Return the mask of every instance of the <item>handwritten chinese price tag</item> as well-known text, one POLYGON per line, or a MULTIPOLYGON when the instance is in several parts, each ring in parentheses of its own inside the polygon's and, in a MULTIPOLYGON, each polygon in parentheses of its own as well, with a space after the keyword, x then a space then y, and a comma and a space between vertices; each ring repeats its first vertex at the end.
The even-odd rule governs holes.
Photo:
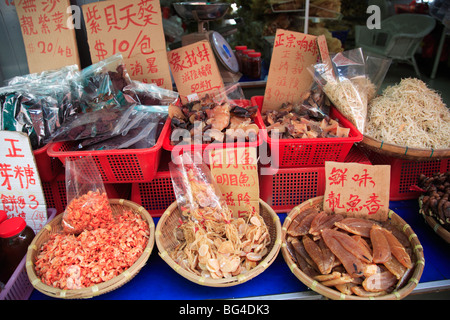
POLYGON ((163 28, 160 2, 156 0, 131 0, 127 1, 117 0, 90 3, 82 6, 85 22, 92 63, 95 63, 117 53, 121 53, 124 59, 128 73, 132 79, 147 83, 154 83, 160 87, 172 90, 172 85, 166 52, 166 45, 163 28))
POLYGON ((42 191, 40 178, 36 168, 35 162, 28 136, 22 132, 4 131, 0 131, 0 139, 2 147, 0 150, 0 187, 1 209, 7 211, 8 218, 18 216, 24 218, 29 226, 36 232, 40 230, 47 223, 47 212, 45 199, 42 191))
POLYGON ((76 65, 80 66, 77 43, 76 44, 75 30, 72 25, 68 27, 68 21, 72 21, 71 17, 72 12, 67 13, 67 9, 70 5, 70 0, 46 0, 20 1, 16 0, 15 5, 23 37, 27 58, 28 65, 30 74, 50 70, 55 70, 67 65, 76 65))
POLYGON ((169 63, 182 103, 189 102, 188 96, 197 95, 200 99, 207 93, 218 89, 224 86, 223 81, 218 68, 213 51, 208 41, 200 41, 193 44, 176 49, 168 52, 169 63))
POLYGON ((232 210, 235 217, 240 217, 246 214, 251 210, 259 212, 259 187, 256 148, 252 147, 245 148, 240 148, 212 149, 209 155, 210 167, 212 175, 218 185, 229 208, 232 210))
POLYGON ((385 221, 388 215, 389 207, 390 165, 368 165, 352 163, 325 162, 325 181, 326 185, 323 204, 325 212, 330 212, 339 213, 347 216, 367 218, 380 221, 385 221))
POLYGON ((310 89, 313 82, 313 79, 306 67, 316 63, 318 58, 318 47, 316 41, 316 36, 280 29, 278 29, 275 36, 274 44, 265 93, 262 111, 273 110, 277 109, 285 102, 296 102, 303 101, 304 92, 310 89))

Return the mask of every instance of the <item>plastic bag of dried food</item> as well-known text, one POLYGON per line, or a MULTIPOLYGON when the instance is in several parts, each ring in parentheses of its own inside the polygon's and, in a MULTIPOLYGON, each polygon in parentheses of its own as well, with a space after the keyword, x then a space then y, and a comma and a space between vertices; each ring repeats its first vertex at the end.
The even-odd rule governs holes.
POLYGON ((186 152, 175 157, 169 165, 173 187, 179 210, 181 211, 183 216, 189 217, 199 220, 207 219, 208 215, 212 219, 217 220, 230 219, 232 214, 223 199, 219 188, 214 180, 208 167, 202 160, 200 153, 186 152))
POLYGON ((121 54, 116 54, 81 70, 76 86, 81 112, 88 112, 97 110, 109 106, 124 106, 128 104, 122 93, 123 88, 132 83, 124 64, 123 59, 121 54))
POLYGON ((73 234, 78 234, 86 230, 92 230, 104 227, 109 223, 113 221, 112 211, 104 185, 96 164, 91 156, 79 158, 67 158, 65 163, 66 173, 65 179, 66 183, 67 206, 63 214, 62 222, 62 228, 64 233, 73 234))
POLYGON ((174 91, 169 90, 159 87, 155 84, 151 83, 145 83, 138 81, 133 80, 132 83, 123 88, 123 93, 126 100, 130 103, 134 104, 149 105, 147 106, 156 105, 163 105, 176 104, 179 98, 179 93, 174 91))
POLYGON ((132 148, 150 148, 154 146, 161 132, 167 118, 168 111, 166 106, 149 106, 137 105, 128 109, 115 126, 112 132, 103 135, 98 138, 86 139, 78 145, 84 150, 106 150, 132 148))

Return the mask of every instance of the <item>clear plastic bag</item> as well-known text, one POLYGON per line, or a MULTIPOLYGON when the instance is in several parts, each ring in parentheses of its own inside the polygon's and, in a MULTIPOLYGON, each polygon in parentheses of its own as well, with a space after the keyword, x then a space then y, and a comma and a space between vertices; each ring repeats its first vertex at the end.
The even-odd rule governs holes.
POLYGON ((159 87, 152 83, 145 83, 133 80, 132 83, 123 88, 123 91, 125 98, 129 103, 145 105, 149 106, 154 105, 163 105, 176 104, 179 99, 179 93, 174 91, 169 90, 159 87))
POLYGON ((112 210, 106 192, 103 182, 96 165, 91 156, 72 159, 67 158, 65 163, 66 173, 66 184, 67 206, 63 214, 62 224, 63 232, 67 234, 78 234, 86 230, 92 230, 104 227, 113 220, 112 210))
POLYGON ((75 87, 80 107, 81 112, 91 112, 105 107, 118 106, 123 106, 128 105, 122 91, 127 85, 131 84, 131 80, 124 64, 123 59, 121 54, 116 54, 85 68, 81 71, 75 87))
POLYGON ((361 48, 358 48, 335 54, 331 58, 331 66, 325 63, 320 63, 308 68, 312 75, 315 81, 322 89, 330 100, 335 106, 347 119, 353 123, 360 132, 364 132, 367 115, 367 111, 369 100, 374 97, 377 91, 377 86, 371 81, 374 80, 380 85, 387 71, 388 66, 383 59, 378 60, 374 58, 366 58, 361 48), (372 65, 384 66, 383 72, 375 73, 372 65))
POLYGON ((222 196, 220 189, 212 177, 210 170, 203 161, 200 153, 185 152, 175 158, 169 164, 170 172, 175 195, 179 209, 183 216, 196 220, 210 219, 222 221, 231 219, 232 213, 227 206, 222 196))

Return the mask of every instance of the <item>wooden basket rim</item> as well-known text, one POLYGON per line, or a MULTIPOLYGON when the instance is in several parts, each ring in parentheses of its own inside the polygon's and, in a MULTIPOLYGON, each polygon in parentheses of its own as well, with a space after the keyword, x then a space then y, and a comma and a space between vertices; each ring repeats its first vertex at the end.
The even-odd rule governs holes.
POLYGON ((441 158, 446 158, 450 157, 450 149, 417 148, 411 147, 405 147, 382 141, 376 139, 366 135, 363 135, 363 139, 360 143, 364 146, 375 152, 391 156, 404 159, 421 161, 424 160, 433 160, 441 158))
POLYGON ((174 201, 166 210, 160 218, 156 227, 155 240, 160 256, 175 272, 194 283, 205 286, 214 287, 227 287, 240 284, 252 279, 261 273, 273 263, 277 256, 281 248, 281 223, 278 216, 269 205, 259 198, 259 203, 268 211, 274 221, 276 232, 276 239, 272 239, 273 245, 272 249, 260 263, 254 268, 244 274, 227 278, 215 279, 208 279, 196 275, 183 268, 173 260, 165 249, 160 239, 163 235, 161 231, 161 227, 169 215, 176 209, 178 209, 177 201, 174 201))
POLYGON ((148 223, 150 231, 150 236, 143 252, 133 265, 123 272, 112 279, 86 288, 67 290, 60 289, 44 284, 37 276, 34 269, 34 263, 32 260, 33 252, 38 250, 36 243, 41 236, 45 233, 51 232, 53 226, 60 224, 63 214, 57 216, 39 231, 28 248, 26 259, 26 269, 30 282, 35 289, 46 295, 54 298, 71 299, 85 299, 100 295, 114 290, 128 282, 134 277, 147 262, 153 249, 155 241, 155 225, 152 217, 145 208, 129 200, 121 199, 109 199, 110 205, 121 205, 130 208, 142 216, 148 223))
POLYGON ((284 259, 293 274, 303 283, 316 292, 330 299, 337 300, 398 300, 407 296, 417 285, 423 272, 425 261, 423 253, 423 248, 420 243, 417 236, 406 222, 394 212, 390 209, 389 216, 389 220, 393 219, 403 224, 403 232, 407 235, 409 240, 412 245, 416 257, 416 261, 413 273, 408 283, 403 287, 398 290, 384 296, 372 297, 363 297, 352 295, 346 295, 338 291, 325 286, 305 274, 291 258, 287 248, 286 239, 286 232, 292 220, 304 207, 308 208, 323 202, 323 195, 310 199, 293 208, 288 214, 283 224, 282 233, 282 244, 281 251, 284 259))

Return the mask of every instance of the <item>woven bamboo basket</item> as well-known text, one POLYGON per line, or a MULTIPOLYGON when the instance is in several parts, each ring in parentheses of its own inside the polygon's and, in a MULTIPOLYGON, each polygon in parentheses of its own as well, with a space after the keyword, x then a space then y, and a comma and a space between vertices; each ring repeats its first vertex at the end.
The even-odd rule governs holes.
POLYGON ((278 215, 264 202, 260 198, 259 202, 260 206, 260 214, 268 227, 271 240, 267 253, 256 267, 249 271, 240 275, 227 278, 217 279, 206 278, 197 275, 183 268, 170 257, 170 251, 178 245, 179 241, 176 239, 174 231, 179 224, 179 220, 181 214, 176 201, 171 204, 161 217, 157 225, 155 239, 161 258, 174 270, 180 275, 193 282, 200 285, 212 287, 228 287, 240 284, 254 278, 271 265, 277 256, 281 246, 281 224, 278 215))
POLYGON ((434 218, 434 214, 430 212, 431 211, 425 213, 422 208, 422 204, 423 204, 422 200, 423 196, 419 196, 419 213, 423 216, 425 221, 433 230, 436 234, 448 243, 450 244, 450 232, 446 229, 434 218))
POLYGON ((437 150, 431 148, 427 149, 416 148, 412 148, 400 146, 378 140, 365 135, 360 143, 363 148, 388 156, 409 160, 421 161, 441 159, 450 157, 450 149, 435 149, 437 150))
POLYGON ((114 214, 120 214, 124 208, 130 209, 135 213, 140 214, 143 219, 148 223, 150 231, 150 237, 144 251, 132 266, 117 276, 110 280, 90 287, 70 290, 63 290, 44 284, 37 276, 35 272, 34 262, 40 247, 48 240, 51 233, 62 231, 61 222, 63 214, 58 215, 37 234, 28 249, 26 260, 26 268, 29 279, 35 289, 48 296, 56 298, 69 299, 85 299, 100 295, 115 290, 128 282, 139 273, 140 269, 145 265, 153 249, 155 240, 155 225, 151 216, 143 207, 131 201, 122 199, 108 199, 114 214))
POLYGON ((384 296, 370 297, 362 297, 354 295, 346 295, 335 289, 325 286, 308 276, 300 269, 292 258, 287 248, 286 236, 286 232, 290 224, 296 216, 304 210, 313 207, 321 207, 323 202, 323 195, 306 201, 292 209, 284 221, 282 229, 282 246, 281 251, 285 261, 295 276, 303 283, 311 289, 320 294, 332 300, 395 300, 402 299, 412 292, 417 285, 423 272, 425 261, 423 253, 423 249, 416 235, 408 224, 402 218, 392 211, 389 212, 389 220, 391 224, 401 230, 407 235, 412 247, 414 250, 414 260, 413 258, 414 267, 411 277, 408 283, 398 290, 384 296))

